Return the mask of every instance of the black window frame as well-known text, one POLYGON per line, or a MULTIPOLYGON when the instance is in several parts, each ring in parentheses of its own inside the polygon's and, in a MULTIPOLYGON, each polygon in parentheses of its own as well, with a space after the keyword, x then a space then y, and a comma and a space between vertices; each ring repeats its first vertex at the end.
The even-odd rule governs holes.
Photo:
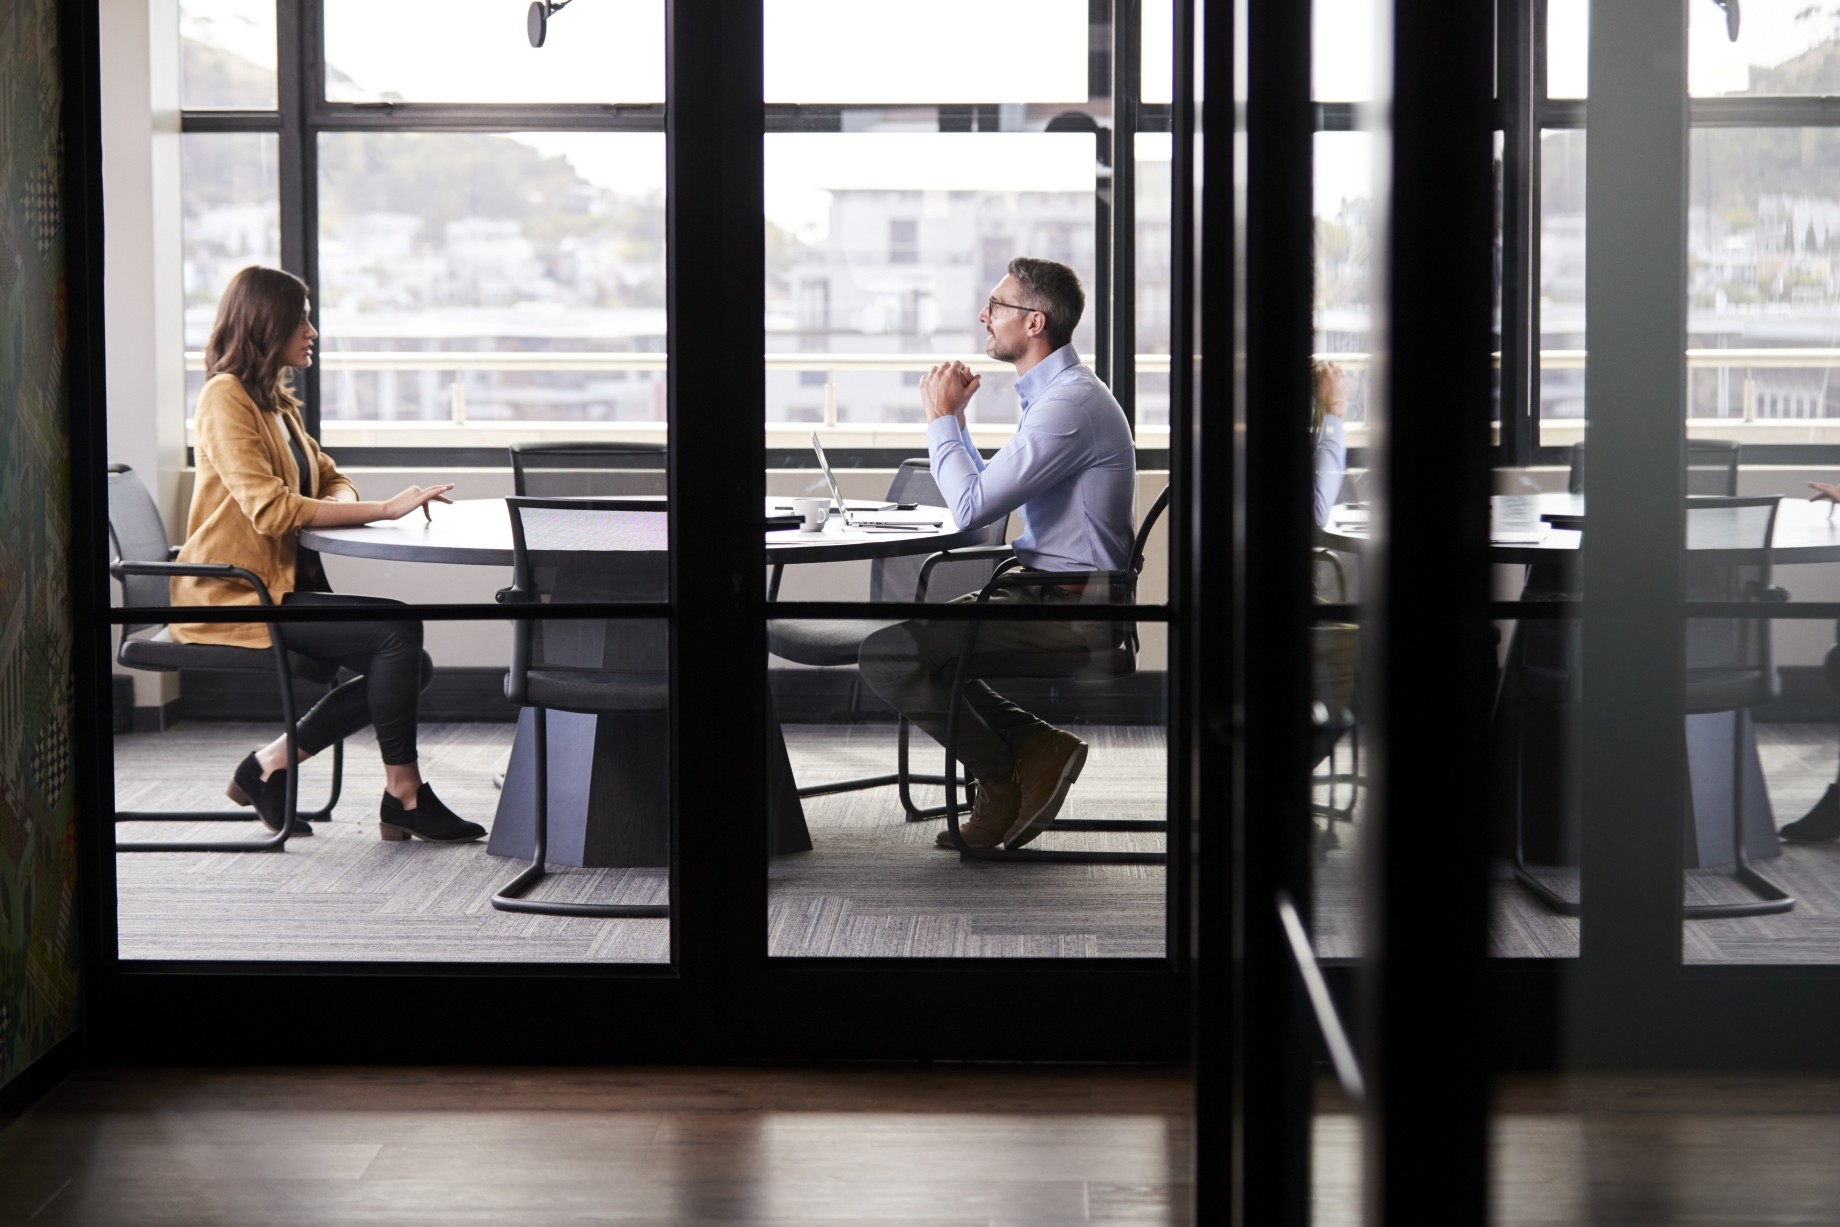
MULTIPOLYGON (((638 132, 665 133, 665 104, 465 104, 398 102, 335 102, 327 99, 323 0, 277 0, 277 100, 275 110, 181 109, 181 134, 271 133, 279 136, 281 265, 318 287, 318 136, 346 132, 638 132)), ((1134 242, 1117 239, 1134 235, 1134 158, 1114 156, 1114 147, 1129 150, 1136 134, 1171 132, 1171 105, 1140 102, 1141 0, 1088 0, 1088 110, 1110 114, 1094 124, 1098 165, 1111 167, 1095 190, 1095 269, 1089 300, 1098 348, 1096 370, 1110 385, 1136 431, 1135 295, 1113 296, 1112 285, 1135 285, 1134 242)), ((849 112, 872 111, 935 121, 939 132, 999 132, 1011 108, 982 104, 765 105, 765 132, 842 132, 849 112)), ((447 464, 486 468, 504 462, 501 448, 439 444, 425 447, 341 447, 340 462, 352 467, 420 465, 434 454, 447 464)), ((296 383, 307 427, 317 435, 321 428, 321 377, 317 366, 303 371, 296 383)), ((876 465, 886 457, 844 450, 839 457, 845 465, 876 465)), ((794 467, 811 467, 811 458, 792 450, 782 455, 794 467)), ((311 304, 317 327, 319 301, 311 304)))
MULTIPOLYGON (((1547 0, 1499 0, 1500 123, 1506 133, 1503 294, 1502 431, 1501 465, 1567 465, 1569 446, 1540 444, 1539 387, 1539 315, 1541 132, 1559 130, 1584 131, 1587 127, 1588 99, 1547 96, 1547 0), (1508 287, 1515 287, 1513 306, 1518 318, 1510 324, 1508 287), (1510 386, 1513 390, 1513 422, 1509 421, 1510 386), (1526 80, 1512 77, 1524 69, 1526 80)), ((1812 95, 1688 97, 1688 131, 1718 128, 1840 128, 1840 98, 1812 95)), ((1840 463, 1840 444, 1775 444, 1744 442, 1746 463, 1831 466, 1840 463)), ((1708 7, 1713 0, 1688 0, 1708 7)))

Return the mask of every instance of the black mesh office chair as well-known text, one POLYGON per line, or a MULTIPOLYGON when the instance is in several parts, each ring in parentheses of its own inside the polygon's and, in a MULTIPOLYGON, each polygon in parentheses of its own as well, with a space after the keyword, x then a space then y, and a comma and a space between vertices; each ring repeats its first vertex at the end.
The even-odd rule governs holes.
POLYGON ((667 449, 664 443, 577 441, 512 443, 509 448, 516 495, 537 497, 666 495, 667 449))
MULTIPOLYGON (((1000 522, 987 528, 980 544, 927 556, 909 555, 874 560, 870 566, 870 602, 912 602, 947 601, 982 587, 988 581, 998 561, 1010 555, 1001 544, 1006 524, 1000 522)), ((884 619, 817 620, 775 619, 768 623, 768 650, 785 660, 814 667, 856 667, 863 638, 891 623, 884 619)), ((922 807, 912 798, 912 784, 939 786, 945 783, 943 776, 915 774, 910 770, 910 726, 903 717, 897 729, 897 771, 890 773, 799 787, 800 798, 895 785, 908 822, 944 815, 945 806, 922 807)), ((942 506, 944 499, 932 477, 928 458, 903 460, 888 488, 886 502, 942 506)), ((768 599, 776 601, 784 564, 775 564, 770 573, 768 599)), ((859 678, 852 678, 850 710, 855 712, 861 685, 859 678)))
MULTIPOLYGON (((1001 564, 977 597, 985 602, 1002 587, 1036 587, 1073 582, 1106 583, 1116 603, 1132 604, 1144 565, 1148 542, 1170 499, 1170 488, 1165 486, 1139 524, 1128 568, 1119 571, 1085 572, 1023 573, 1015 557, 1001 564)), ((948 778, 945 815, 950 838, 963 859, 1052 863, 1165 864, 1166 852, 1018 848, 971 848, 961 836, 957 786, 948 778)), ((1136 622, 1119 622, 1113 649, 1087 658, 1059 675, 1080 684, 1109 683, 1135 674, 1138 645, 1136 622)), ((954 676, 953 693, 955 697, 971 678, 986 680, 1008 676, 1044 677, 1037 659, 1027 670, 1016 668, 1019 659, 1000 655, 980 657, 976 651, 977 623, 972 621, 963 641, 954 676)), ((1049 829, 1054 832, 1101 831, 1148 833, 1167 833, 1166 820, 1059 819, 1049 829)), ((961 704, 956 698, 947 706, 945 760, 948 777, 956 764, 957 727, 961 704)))
MULTIPOLYGON (((666 443, 611 441, 542 441, 511 443, 508 450, 514 479, 514 491, 517 496, 552 497, 599 496, 605 497, 666 496, 668 478, 666 443)), ((541 568, 537 573, 538 591, 548 592, 552 577, 541 568)), ((505 776, 503 769, 494 773, 493 786, 502 788, 505 776)))
MULTIPOLYGON (((1737 441, 1702 439, 1687 439, 1685 493, 1689 495, 1731 496, 1737 495, 1737 477, 1740 464, 1741 446, 1737 441)), ((1575 494, 1584 492, 1586 446, 1583 441, 1572 445, 1567 491, 1575 494)))
MULTIPOLYGON (((1749 709, 1778 697, 1780 682, 1773 660, 1772 622, 1764 617, 1688 616, 1685 622, 1684 711, 1689 715, 1733 712, 1731 756, 1732 835, 1729 876, 1755 897, 1744 901, 1683 905, 1682 914, 1687 919, 1727 918, 1787 912, 1795 900, 1750 866, 1743 842, 1749 709)), ((1771 545, 1779 499, 1699 496, 1687 501, 1683 599, 1688 603, 1760 604, 1786 601, 1788 594, 1773 585, 1771 545)), ((1552 631, 1536 639, 1517 665, 1520 683, 1529 697, 1545 703, 1575 707, 1582 699, 1578 623, 1574 620, 1546 620, 1552 631)), ((1514 875, 1537 897, 1562 914, 1577 915, 1580 904, 1537 875, 1524 860, 1522 810, 1516 804, 1513 858, 1514 875)), ((1517 742, 1515 776, 1520 777, 1523 757, 1517 742)))
MULTIPOLYGON (((1360 657, 1360 626, 1351 622, 1316 622, 1310 628, 1312 715, 1312 770, 1327 760, 1327 771, 1312 774, 1312 790, 1327 789, 1326 799, 1312 802, 1311 815, 1326 820, 1319 852, 1337 846, 1336 822, 1352 823, 1363 781, 1360 765, 1359 731, 1355 710, 1360 657), (1349 760, 1344 770, 1338 762, 1338 749, 1345 739, 1349 747, 1349 760), (1343 787, 1347 789, 1345 800, 1339 800, 1343 787)), ((1313 550, 1312 560, 1317 576, 1317 602, 1347 605, 1349 594, 1344 565, 1332 550, 1313 550), (1334 581, 1325 596, 1325 579, 1334 581)))
MULTIPOLYGON (((549 770, 546 712, 551 709, 592 714, 662 711, 669 695, 668 659, 658 638, 634 620, 556 621, 521 619, 514 622, 513 656, 504 684, 508 700, 533 709, 534 838, 531 865, 492 897, 492 907, 504 911, 578 917, 669 917, 669 904, 612 904, 532 900, 522 897, 546 876, 549 770)), ((635 579, 607 543, 638 517, 664 515, 661 505, 650 499, 513 497, 507 500, 513 539, 513 585, 497 594, 503 603, 540 603, 552 596, 569 601, 591 599, 602 586, 613 600, 635 579), (566 577, 556 590, 538 581, 539 565, 566 577), (607 585, 597 583, 596 572, 603 563, 610 568, 607 585)))
MULTIPOLYGON (((170 578, 181 575, 230 578, 250 585, 260 605, 249 610, 249 621, 265 621, 261 611, 274 605, 264 583, 250 571, 224 564, 179 563, 153 498, 129 466, 115 463, 108 467, 109 527, 116 558, 109 571, 122 582, 124 608, 170 606, 170 578)), ((149 671, 212 670, 265 674, 277 679, 289 761, 295 760, 296 680, 331 686, 339 668, 284 650, 284 627, 271 623, 271 649, 175 642, 163 623, 124 624, 117 659, 126 668, 149 671)), ((283 850, 296 820, 327 820, 342 788, 343 741, 333 747, 331 794, 325 804, 311 813, 298 810, 298 772, 289 771, 281 830, 265 838, 242 840, 136 841, 116 842, 117 852, 283 850)), ((235 810, 175 811, 116 811, 116 822, 242 820, 247 816, 235 810)))

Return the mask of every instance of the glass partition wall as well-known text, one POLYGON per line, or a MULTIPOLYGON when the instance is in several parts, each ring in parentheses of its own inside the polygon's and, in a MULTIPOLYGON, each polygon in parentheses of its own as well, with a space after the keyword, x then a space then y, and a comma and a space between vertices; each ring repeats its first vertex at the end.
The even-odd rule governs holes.
MULTIPOLYGON (((1085 0, 1069 0, 999 15, 972 3, 908 14, 821 4, 766 5, 767 425, 809 423, 821 434, 843 506, 816 532, 789 532, 769 547, 768 677, 784 743, 769 741, 769 761, 790 766, 809 845, 776 847, 768 866, 769 952, 774 957, 1161 959, 1169 953, 1169 677, 1178 660, 1167 631, 1169 534, 1160 499, 1170 482, 1170 6, 1119 4, 1098 24, 1085 0), (1084 296, 1051 346, 1099 378, 1104 417, 1080 420, 1107 439, 1073 504, 1030 526, 1020 505, 986 510, 966 473, 934 474, 939 435, 928 429, 923 383, 940 364, 959 364, 972 385, 962 417, 993 492, 1006 462, 1027 482, 1072 460, 1043 451, 1053 394, 1008 333, 1051 300, 1011 273, 1017 256, 1071 268, 1084 296), (1027 589, 1010 573, 981 604, 1004 617, 961 618, 1029 530, 1021 560, 1075 581, 1027 589), (995 831, 993 812, 1018 817, 1017 786, 1037 810, 1032 772, 1053 776, 1051 825, 1037 833, 995 831), (948 730, 949 702, 920 696, 898 673, 908 655, 936 694, 953 693, 960 648, 969 700, 948 730), (1028 56, 963 55, 954 31, 976 25, 983 47, 1027 43, 1028 56), (1090 524, 1082 502, 1104 485, 1110 522, 1090 524), (1096 532, 1101 554, 1066 543, 1096 532), (912 52, 892 62, 881 50, 894 41, 912 52)), ((807 452, 767 476, 777 511, 833 493, 807 452)))
POLYGON ((120 558, 139 567, 117 596, 123 606, 188 605, 186 613, 113 613, 131 638, 115 670, 144 695, 112 749, 120 853, 113 859, 115 952, 131 963, 666 964, 671 959, 670 506, 667 496, 664 49, 660 9, 591 12, 540 51, 494 6, 186 2, 179 4, 181 281, 163 288, 185 313, 183 423, 185 471, 110 474, 108 523, 120 558), (299 460, 238 441, 266 419, 205 389, 207 342, 232 275, 254 264, 300 273, 316 335, 310 361, 290 376, 306 439, 277 417, 309 471, 285 493, 299 460), (180 559, 254 567, 278 609, 271 622, 205 622, 169 635, 199 599, 254 604, 255 593, 212 578, 167 592, 167 551, 229 516, 276 524, 277 566, 196 541, 180 559), (367 528, 289 500, 342 496, 381 501, 410 488, 452 482, 449 497, 367 528), (388 801, 407 759, 470 831, 394 823, 388 801), (279 635, 294 650, 286 695, 266 652, 209 645, 265 643, 279 635), (511 496, 613 498, 565 513, 509 505, 511 496), (298 766, 280 771, 286 703, 303 722, 298 766), (540 812, 550 873, 536 885, 511 886, 537 854, 540 812), (395 672, 367 633, 381 622, 387 651, 426 663, 395 672), (282 785, 291 776, 299 818, 281 841, 282 785), (356 609, 311 590, 401 602, 356 609))
MULTIPOLYGON (((271 7, 186 0, 179 40, 189 65, 182 118, 184 389, 162 403, 159 508, 173 544, 213 453, 195 414, 219 283, 252 262, 295 270, 310 285, 315 363, 295 378, 304 426, 368 496, 453 479, 455 503, 353 532, 372 547, 310 529, 330 589, 398 598, 436 665, 419 714, 430 781, 487 838, 451 847, 378 838, 379 748, 361 734, 346 745, 338 803, 279 854, 97 851, 105 993, 124 1004, 180 993, 207 1010, 241 992, 263 999, 264 1016, 291 1016, 310 995, 469 1022, 419 1035, 433 1060, 521 1043, 541 1002, 543 1052, 580 1057, 769 1049, 782 1055, 1179 1055, 1185 1033, 1180 896, 1166 865, 1180 808, 1170 713, 1182 658, 1172 622, 1171 430, 1182 412, 1172 372, 1171 19, 1169 6, 1058 4, 997 30, 1032 40, 1040 56, 968 63, 944 92, 941 74, 862 73, 853 47, 888 37, 852 6, 784 4, 711 27, 682 6, 574 6, 554 14, 542 50, 495 7, 392 6, 379 40, 361 9, 330 0, 279 0, 271 7), (977 445, 994 452, 1018 427, 1017 371, 987 355, 979 317, 1012 256, 1035 254, 1079 269, 1087 304, 1070 346, 1115 395, 1134 469, 1114 575, 1054 620, 1092 629, 1095 645, 1067 676, 1026 677, 1008 692, 1077 737, 1091 756, 1044 847, 1125 854, 1113 864, 985 866, 936 847, 945 819, 906 824, 897 789, 798 797, 836 777, 895 770, 898 726, 855 668, 805 664, 771 650, 782 623, 862 621, 866 605, 972 626, 933 598, 977 589, 980 576, 942 569, 925 603, 893 596, 896 573, 990 528, 999 544, 1023 527, 928 525, 933 542, 863 528, 870 549, 816 550, 785 524, 791 499, 825 491, 810 438, 817 431, 846 499, 939 507, 938 496, 886 498, 906 458, 925 454, 917 381, 941 357, 972 362, 985 385, 971 411, 977 445), (508 498, 559 474, 562 496, 613 499, 631 523, 532 548, 527 582, 513 582, 508 498), (913 991, 931 1003, 1082 1014, 1086 1027, 992 1044, 917 1023, 913 991), (544 754, 512 675, 552 648, 631 706, 569 711, 584 695, 551 690, 544 754), (547 873, 524 897, 636 909, 615 916, 529 915, 493 906, 532 861, 535 761, 549 764, 547 873), (848 1037, 804 1025, 807 1009, 849 1002, 866 1025, 848 1037), (888 954, 946 957, 923 982, 876 979, 888 954), (584 444, 617 453, 587 489, 584 444), (614 554, 637 570, 608 578, 582 554, 614 554), (518 993, 492 994, 480 977, 518 977, 518 993)), ((281 728, 270 683, 191 671, 115 747, 112 800, 128 841, 167 831, 147 810, 210 807, 244 756, 281 728)), ((332 788, 329 748, 291 772, 309 808, 332 788)), ((337 607, 278 608, 279 632, 360 620, 337 607)), ((136 598, 105 615, 116 626, 188 615, 136 598)), ((943 778, 944 746, 916 732, 911 774, 943 778)), ((227 798, 232 824, 197 818, 184 837, 263 828, 227 798)), ((1001 609, 975 619, 992 639, 1040 617, 1001 609)), ((164 1051, 197 1042, 161 1012, 164 1051)), ((913 780, 919 807, 945 801, 941 783, 913 780)))

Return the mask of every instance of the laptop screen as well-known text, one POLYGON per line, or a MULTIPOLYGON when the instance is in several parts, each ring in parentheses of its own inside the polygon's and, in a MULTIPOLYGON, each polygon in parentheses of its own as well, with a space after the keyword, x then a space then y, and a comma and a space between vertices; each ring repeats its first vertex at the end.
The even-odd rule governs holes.
POLYGON ((817 432, 813 431, 811 435, 811 442, 818 465, 828 485, 836 509, 840 517, 844 515, 846 506, 838 483, 828 462, 817 432))

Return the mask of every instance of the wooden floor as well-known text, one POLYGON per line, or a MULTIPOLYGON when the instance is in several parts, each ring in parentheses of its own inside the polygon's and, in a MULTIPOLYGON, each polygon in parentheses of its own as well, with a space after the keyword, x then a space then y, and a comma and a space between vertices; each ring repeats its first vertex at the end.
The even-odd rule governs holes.
MULTIPOLYGON (((908 1227, 1190 1224, 1192 1122, 1186 1072, 1178 1069, 895 1067, 815 1069, 754 1068, 101 1070, 73 1077, 0 1135, 0 1224, 622 1224, 633 1227, 848 1223, 908 1227)), ((1840 1085, 1834 1079, 1516 1078, 1498 1087, 1493 1152, 1493 1222, 1506 1225, 1833 1224, 1840 1216, 1840 1085)), ((1359 1222, 1359 1119, 1323 1096, 1314 1131, 1315 1224, 1338 1227, 1359 1222)))
POLYGON ((811 1071, 746 1069, 120 1071, 73 1079, 0 1137, 0 1223, 69 1224, 620 1224, 639 1225, 870 1223, 904 1227, 1013 1224, 1186 1223, 1189 1134, 1187 1085, 1182 1071, 923 1070, 914 1068, 811 1071))

